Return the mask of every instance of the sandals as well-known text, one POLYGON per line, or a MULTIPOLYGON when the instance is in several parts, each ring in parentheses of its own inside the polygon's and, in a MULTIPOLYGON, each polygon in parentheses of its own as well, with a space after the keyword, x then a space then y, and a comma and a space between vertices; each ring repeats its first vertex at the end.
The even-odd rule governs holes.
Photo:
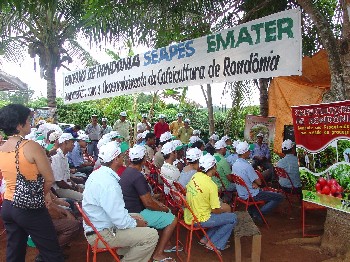
MULTIPOLYGON (((228 243, 224 248, 220 250, 221 249, 216 248, 219 254, 221 255, 221 251, 225 250, 231 247, 230 246, 228 243)), ((209 249, 207 250, 214 251, 215 252, 214 248, 210 246, 204 245, 204 248, 209 249)))
POLYGON ((172 258, 172 257, 168 257, 160 260, 153 259, 153 262, 162 262, 171 261, 175 261, 175 262, 177 261, 172 258))
MULTIPOLYGON (((167 253, 176 252, 177 251, 176 246, 173 246, 173 247, 169 249, 165 249, 164 252, 167 253)), ((178 249, 179 252, 183 251, 183 247, 179 246, 178 249)))

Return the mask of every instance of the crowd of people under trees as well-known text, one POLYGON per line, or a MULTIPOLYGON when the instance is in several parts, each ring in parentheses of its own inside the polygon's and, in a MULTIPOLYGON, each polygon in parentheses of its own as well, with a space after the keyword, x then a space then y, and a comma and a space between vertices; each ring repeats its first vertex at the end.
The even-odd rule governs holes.
MULTIPOLYGON (((109 245, 118 248, 118 253, 126 261, 176 261, 167 254, 176 251, 176 244, 171 242, 178 221, 177 214, 173 214, 162 195, 154 191, 149 181, 155 180, 164 187, 164 195, 171 195, 181 187, 185 198, 193 212, 185 208, 183 218, 187 224, 191 224, 195 215, 201 226, 206 228, 210 241, 204 236, 199 242, 204 248, 221 252, 229 247, 228 241, 237 222, 237 218, 230 205, 236 193, 243 199, 248 199, 250 193, 255 201, 264 200, 265 204, 258 210, 254 205, 247 209, 254 222, 260 226, 263 222, 263 216, 275 209, 284 199, 282 192, 262 190, 262 182, 276 179, 268 145, 264 141, 264 134, 258 133, 254 144, 232 139, 226 135, 220 138, 216 133, 210 135, 207 145, 201 138, 201 131, 192 129, 190 119, 183 119, 183 114, 179 113, 177 121, 167 124, 165 115, 160 114, 158 122, 152 127, 144 113, 141 122, 136 124, 137 133, 136 137, 132 137, 132 125, 127 119, 127 112, 121 112, 118 120, 111 127, 106 118, 102 118, 100 123, 97 115, 91 115, 91 122, 84 129, 77 125, 63 130, 57 125, 40 121, 35 127, 31 127, 33 113, 29 108, 16 104, 11 104, 0 109, 0 128, 8 138, 0 147, 0 168, 2 176, 3 201, 1 215, 7 233, 7 261, 23 261, 26 251, 26 242, 29 235, 40 252, 35 261, 64 261, 64 249, 78 232, 82 222, 74 203, 78 202, 89 219, 109 245), (39 185, 41 194, 45 194, 45 201, 38 206, 32 202, 26 209, 15 206, 20 174, 28 181, 39 181, 42 176, 45 181, 39 185), (234 182, 234 174, 243 179, 248 189, 234 182), (260 177, 256 169, 262 171, 263 177, 260 177)), ((295 144, 289 140, 285 140, 282 145, 282 150, 285 155, 276 165, 285 170, 291 179, 279 178, 279 184, 283 191, 300 194, 301 186, 297 158, 295 154, 295 144)), ((84 223, 84 234, 88 242, 93 245, 97 237, 96 232, 88 225, 84 223)))

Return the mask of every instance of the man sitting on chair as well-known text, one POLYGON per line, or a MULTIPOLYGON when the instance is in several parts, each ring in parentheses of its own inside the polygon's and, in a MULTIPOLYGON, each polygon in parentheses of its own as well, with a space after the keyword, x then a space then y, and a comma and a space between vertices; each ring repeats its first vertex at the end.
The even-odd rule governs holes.
POLYGON ((282 190, 288 193, 300 194, 301 195, 302 194, 302 190, 299 170, 298 161, 298 160, 295 154, 296 152, 295 145, 291 140, 287 139, 282 144, 282 151, 285 155, 286 156, 282 159, 278 161, 277 166, 285 170, 288 174, 291 180, 292 184, 291 184, 289 179, 287 178, 279 178, 279 183, 281 186, 282 190), (293 183, 294 190, 292 193, 292 185, 293 183))
MULTIPOLYGON (((249 143, 245 142, 239 142, 236 147, 236 151, 239 157, 233 165, 232 168, 232 172, 242 178, 245 182, 251 194, 255 201, 263 200, 266 203, 260 209, 263 215, 267 214, 277 207, 283 199, 282 195, 278 193, 267 191, 263 191, 259 189, 260 184, 261 186, 261 181, 254 169, 246 159, 248 159, 250 154, 249 147, 249 143)), ((254 221, 259 224, 262 223, 262 219, 258 211, 254 205, 251 205, 248 210, 254 221)), ((247 191, 243 186, 238 185, 236 187, 239 197, 245 200, 248 199, 249 195, 247 191)))
MULTIPOLYGON (((151 228, 147 227, 147 223, 139 215, 130 215, 126 209, 120 185, 119 184, 119 177, 116 172, 123 164, 124 156, 118 143, 113 141, 101 146, 99 153, 99 158, 102 164, 100 168, 91 173, 86 183, 82 205, 84 211, 93 224, 102 236, 111 247, 118 247, 118 254, 124 255, 122 262, 129 261, 131 262, 140 261, 148 262, 158 241, 158 235, 157 231, 151 228)), ((92 246, 97 236, 92 229, 84 223, 84 228, 86 239, 92 246)), ((99 245, 100 248, 105 247, 100 240, 99 245)))

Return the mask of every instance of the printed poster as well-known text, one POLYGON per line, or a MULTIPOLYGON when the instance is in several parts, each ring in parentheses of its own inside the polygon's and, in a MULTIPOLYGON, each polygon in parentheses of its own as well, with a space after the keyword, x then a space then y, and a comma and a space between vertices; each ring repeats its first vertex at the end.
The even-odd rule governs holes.
POLYGON ((257 139, 257 134, 261 133, 265 136, 263 142, 268 144, 270 147, 272 143, 273 143, 275 135, 275 126, 276 118, 274 117, 266 117, 250 115, 247 115, 245 121, 244 139, 249 143, 255 143, 257 139))
POLYGON ((293 121, 301 178, 303 186, 303 199, 324 206, 350 213, 350 200, 349 202, 350 189, 350 101, 343 101, 339 102, 312 105, 298 106, 292 107, 293 121))

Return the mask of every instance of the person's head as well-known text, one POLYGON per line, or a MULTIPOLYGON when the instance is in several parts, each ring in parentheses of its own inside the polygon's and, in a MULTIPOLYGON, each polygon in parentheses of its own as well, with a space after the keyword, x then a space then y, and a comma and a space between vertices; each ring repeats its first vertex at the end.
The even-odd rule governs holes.
POLYGON ((182 122, 183 114, 182 113, 178 113, 177 116, 177 120, 180 122, 182 122))
POLYGON ((222 154, 220 155, 225 156, 226 152, 227 148, 226 150, 227 145, 226 144, 223 140, 220 140, 216 142, 214 146, 215 149, 217 153, 222 154))
POLYGON ((156 142, 156 138, 154 133, 148 132, 145 137, 146 144, 151 147, 155 145, 156 142))
POLYGON ((24 106, 20 104, 10 104, 0 109, 0 129, 8 136, 19 134, 23 136, 28 135, 31 131, 31 112, 29 108, 24 106))
POLYGON ((115 141, 111 141, 101 146, 99 150, 99 154, 98 156, 101 162, 101 165, 109 167, 116 172, 123 164, 124 157, 124 153, 127 149, 121 147, 121 144, 120 144, 115 141))
POLYGON ((165 115, 164 114, 160 114, 158 118, 158 119, 160 123, 164 123, 165 121, 165 115))
POLYGON ((285 154, 294 154, 295 152, 295 143, 289 139, 287 139, 283 141, 282 146, 282 152, 285 154))
POLYGON ((119 134, 120 133, 116 131, 112 131, 104 136, 106 136, 106 139, 110 139, 110 141, 118 141, 116 142, 121 143, 123 141, 123 137, 119 134))
POLYGON ((260 144, 262 143, 264 138, 264 134, 262 133, 258 133, 257 136, 257 143, 260 144))
POLYGON ((127 114, 125 111, 121 111, 123 112, 120 112, 120 120, 123 122, 126 120, 127 114))
POLYGON ((142 133, 138 133, 136 137, 136 144, 141 144, 142 143, 144 138, 143 139, 143 134, 142 133))
POLYGON ((239 158, 241 158, 245 159, 249 158, 250 152, 250 148, 249 144, 245 141, 241 141, 243 142, 239 142, 236 146, 236 153, 237 153, 239 158))
POLYGON ((200 149, 196 148, 190 148, 186 153, 186 159, 188 163, 192 165, 196 165, 196 169, 200 168, 199 167, 199 158, 203 156, 203 152, 200 149))
POLYGON ((81 130, 81 126, 80 125, 76 125, 73 127, 73 131, 76 132, 80 131, 81 130))
POLYGON ((227 145, 232 145, 232 141, 230 137, 226 135, 222 137, 221 140, 223 140, 226 144, 227 145))
POLYGON ((199 168, 202 172, 207 174, 209 176, 213 176, 216 171, 216 159, 211 154, 207 154, 202 156, 201 156, 199 160, 199 168))
POLYGON ((177 156, 178 159, 182 159, 184 155, 183 143, 179 140, 174 140, 172 141, 175 147, 175 149, 177 156))
POLYGON ((193 136, 198 136, 199 138, 201 133, 200 130, 194 130, 193 132, 193 136))
POLYGON ((173 142, 174 141, 172 141, 165 143, 162 147, 161 152, 164 157, 164 160, 167 162, 171 163, 177 158, 175 149, 176 148, 173 142))
POLYGON ((94 113, 91 117, 91 122, 94 126, 95 125, 98 123, 98 116, 95 114, 94 113))
POLYGON ((106 127, 104 126, 106 126, 108 121, 107 122, 107 118, 102 118, 101 120, 102 126, 106 127))
POLYGON ((184 121, 184 124, 185 128, 188 128, 190 124, 190 121, 187 117, 184 121))
POLYGON ((215 134, 212 134, 209 138, 209 142, 213 145, 219 140, 219 136, 215 134))
POLYGON ((136 145, 130 149, 129 152, 129 158, 131 166, 136 168, 141 169, 145 161, 146 150, 144 146, 138 145, 136 145))
POLYGON ((199 141, 194 142, 191 147, 192 148, 196 148, 202 151, 205 149, 205 145, 203 141, 201 140, 197 140, 199 141))
POLYGON ((142 113, 142 120, 145 121, 147 120, 148 116, 145 112, 143 115, 142 113))
POLYGON ((78 139, 78 142, 81 148, 85 148, 87 147, 87 143, 90 143, 91 141, 88 136, 89 135, 84 134, 80 134, 77 139, 78 139))
POLYGON ((160 136, 160 144, 163 145, 168 142, 172 140, 172 135, 169 131, 164 133, 160 136))
POLYGON ((76 141, 73 136, 69 133, 62 133, 58 140, 59 147, 65 155, 66 154, 72 151, 74 147, 74 141, 76 141))

